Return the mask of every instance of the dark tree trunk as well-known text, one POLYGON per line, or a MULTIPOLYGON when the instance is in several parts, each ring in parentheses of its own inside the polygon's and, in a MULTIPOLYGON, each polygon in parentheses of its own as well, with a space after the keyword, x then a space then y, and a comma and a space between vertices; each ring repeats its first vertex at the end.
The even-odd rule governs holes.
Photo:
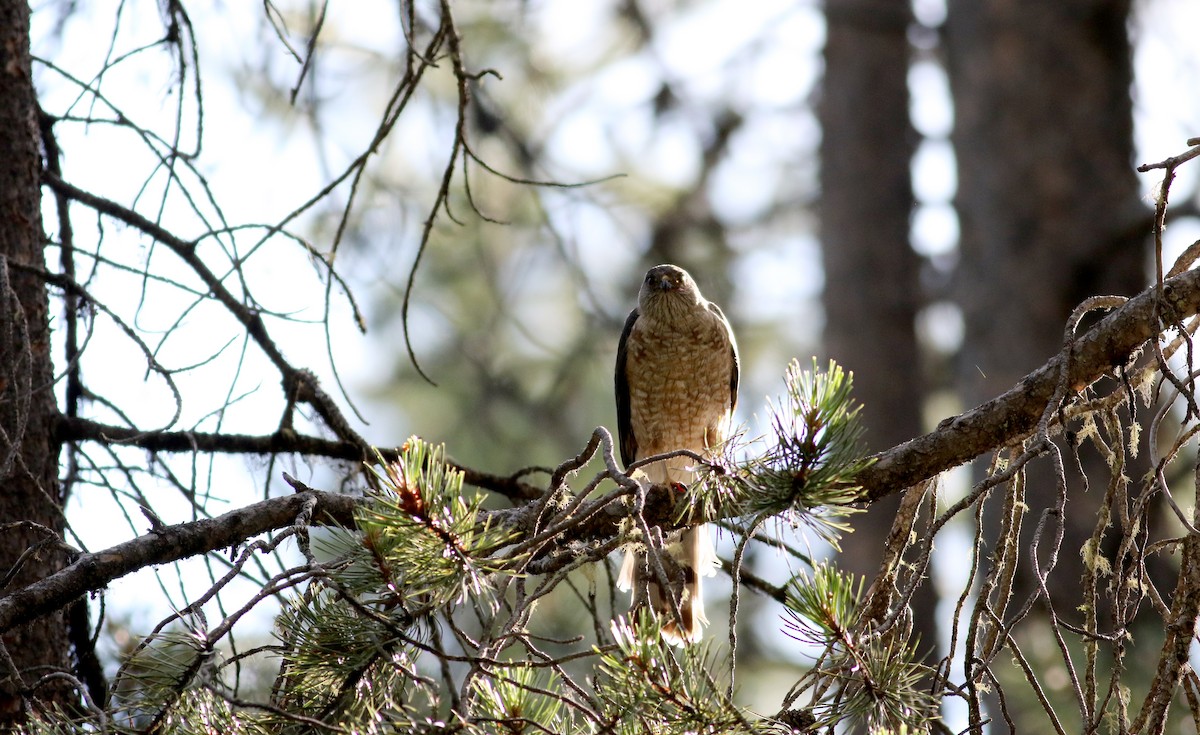
MULTIPOLYGON (((1066 319, 1078 303, 1092 294, 1134 294, 1145 285, 1145 238, 1149 224, 1139 199, 1133 164, 1131 81, 1131 51, 1126 26, 1129 8, 1128 0, 1075 0, 1071 2, 974 0, 951 3, 947 26, 947 57, 956 110, 955 139, 959 185, 956 203, 961 223, 961 258, 957 283, 967 331, 959 376, 964 395, 973 405, 1002 392, 1061 348, 1066 319)), ((1094 504, 1104 496, 1103 489, 1070 497, 1074 506, 1060 558, 1064 584, 1079 580, 1079 549, 1094 527, 1094 504)), ((1030 488, 1045 500, 1053 496, 1053 487, 1030 488)))
POLYGON ((914 203, 910 169, 914 134, 910 126, 907 81, 909 46, 906 33, 909 19, 908 0, 892 0, 878 5, 891 11, 868 16, 853 12, 863 6, 858 0, 830 0, 827 4, 828 28, 824 52, 825 72, 819 110, 822 131, 820 224, 826 282, 823 298, 825 317, 824 346, 832 357, 854 372, 856 396, 865 404, 863 410, 871 449, 885 449, 919 434, 921 379, 913 320, 919 307, 918 258, 909 243, 910 219, 914 203))
MULTIPOLYGON (((1135 294, 1145 283, 1145 237, 1150 225, 1139 199, 1133 168, 1130 44, 1127 31, 1129 0, 959 0, 950 4, 946 30, 947 63, 955 104, 954 142, 958 166, 957 209, 961 225, 961 258, 956 284, 967 331, 959 371, 961 393, 971 406, 1010 388, 1027 372, 1060 350, 1067 318, 1079 301, 1094 294, 1135 294)), ((1086 494, 1068 456, 1068 510, 1050 590, 1076 590, 1083 570, 1079 551, 1094 529, 1098 505, 1103 500, 1108 472, 1086 444, 1080 451, 1092 485, 1086 494)), ((1030 549, 1031 533, 1044 512, 1055 506, 1056 483, 1048 463, 1042 462, 1029 471, 1022 549, 1030 549)), ((1023 558, 1013 598, 1022 602, 1034 589, 1030 560, 1023 558)), ((1074 597, 1056 601, 1057 612, 1075 620, 1074 597)), ((1048 560, 1051 532, 1044 537, 1039 559, 1048 560)), ((1137 480, 1137 468, 1128 468, 1127 475, 1137 480)))
MULTIPOLYGON (((830 0, 826 4, 827 26, 824 79, 819 111, 822 130, 820 224, 826 282, 823 297, 825 317, 824 346, 829 355, 854 373, 855 397, 862 402, 867 443, 872 451, 894 446, 921 433, 922 379, 914 319, 921 304, 918 257, 910 245, 910 219, 914 203, 910 169, 915 136, 910 124, 908 87, 910 6, 907 0, 888 0, 865 5, 859 0, 830 0)), ((878 569, 884 540, 896 515, 899 493, 854 519, 855 531, 842 539, 841 567, 871 580, 878 569)), ((917 631, 927 647, 936 643, 932 592, 926 584, 925 593, 917 596, 917 631)))
MULTIPOLYGON (((44 268, 39 175, 39 137, 29 49, 29 7, 26 0, 0 0, 0 577, 11 576, 1 594, 14 590, 63 566, 63 552, 58 544, 63 528, 60 491, 57 479, 58 446, 53 435, 55 407, 48 321, 48 301, 44 281, 27 268, 44 268)), ((3 644, 16 672, 0 657, 0 731, 22 719, 29 689, 50 672, 69 670, 64 615, 57 613, 3 635, 3 644)), ((63 702, 68 690, 60 680, 52 680, 35 691, 42 702, 63 702)))
POLYGON ((954 141, 958 165, 957 207, 961 223, 960 300, 967 328, 961 377, 968 396, 982 400, 998 394, 1060 349, 1065 318, 1083 298, 1097 294, 1133 294, 1145 284, 1143 240, 1148 229, 1133 170, 1130 43, 1127 34, 1128 0, 1079 0, 1049 3, 1032 0, 965 0, 951 3, 947 27, 947 57, 955 103, 954 141))

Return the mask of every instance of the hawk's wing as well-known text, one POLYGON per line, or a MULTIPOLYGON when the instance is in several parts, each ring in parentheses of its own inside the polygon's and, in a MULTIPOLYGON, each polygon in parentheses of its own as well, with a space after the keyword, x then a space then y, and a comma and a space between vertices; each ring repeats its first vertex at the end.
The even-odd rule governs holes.
POLYGON ((640 312, 635 308, 630 313, 624 325, 618 344, 614 381, 617 412, 617 423, 619 448, 623 464, 627 466, 637 459, 637 441, 632 431, 630 398, 628 380, 626 371, 627 353, 627 340, 640 312))
MULTIPOLYGON (((739 381, 739 359, 738 350, 731 326, 720 308, 714 303, 710 302, 708 306, 710 311, 720 318, 724 326, 729 339, 731 364, 730 377, 730 398, 729 407, 731 415, 737 405, 739 381)), ((627 324, 627 329, 631 326, 627 324)))

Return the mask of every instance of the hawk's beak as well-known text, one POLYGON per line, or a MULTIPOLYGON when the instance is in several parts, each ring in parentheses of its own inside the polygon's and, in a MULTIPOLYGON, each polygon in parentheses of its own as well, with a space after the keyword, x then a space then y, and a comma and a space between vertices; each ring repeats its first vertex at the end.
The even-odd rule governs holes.
POLYGON ((664 275, 658 280, 658 287, 660 291, 669 291, 674 289, 678 286, 670 276, 664 275))

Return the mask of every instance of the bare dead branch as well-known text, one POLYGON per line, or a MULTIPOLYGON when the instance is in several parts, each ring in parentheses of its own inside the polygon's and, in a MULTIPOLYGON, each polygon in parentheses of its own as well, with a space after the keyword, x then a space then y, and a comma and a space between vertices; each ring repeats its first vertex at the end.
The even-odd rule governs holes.
POLYGON ((361 501, 355 497, 314 491, 265 500, 213 518, 164 527, 131 540, 97 552, 81 555, 63 569, 0 599, 0 632, 5 632, 16 626, 63 607, 86 592, 99 590, 114 580, 148 566, 170 563, 192 556, 242 544, 256 535, 293 525, 307 504, 315 499, 314 521, 342 525, 353 525, 353 511, 361 501))
POLYGON ((352 442, 326 439, 293 432, 280 432, 268 435, 257 435, 187 431, 146 431, 141 429, 104 424, 78 417, 60 416, 57 425, 56 437, 61 441, 93 441, 107 444, 132 446, 155 452, 192 452, 264 455, 290 453, 340 460, 357 461, 361 459, 362 449, 352 442))
POLYGON ((270 336, 260 314, 237 298, 199 256, 194 243, 184 240, 160 225, 117 203, 78 188, 60 179, 49 171, 43 171, 43 182, 59 194, 81 203, 137 229, 167 247, 200 277, 211 293, 243 326, 249 335, 281 374, 286 393, 298 395, 312 406, 330 428, 342 439, 356 443, 366 452, 368 445, 350 426, 332 400, 320 389, 312 375, 291 365, 270 336))
MULTIPOLYGON (((132 446, 155 452, 182 453, 194 452, 261 455, 294 454, 355 462, 363 460, 361 446, 348 441, 333 440, 287 431, 264 435, 256 435, 186 431, 143 431, 138 429, 104 424, 78 417, 60 416, 56 428, 56 437, 61 441, 93 441, 107 444, 132 446)), ((446 466, 463 473, 466 484, 502 495, 513 500, 531 500, 543 496, 543 489, 520 479, 520 473, 512 475, 497 475, 465 466, 451 460, 446 466)), ((379 448, 379 452, 385 460, 392 461, 399 456, 395 448, 379 448)))
MULTIPOLYGON (((1188 670, 1191 646, 1196 630, 1196 620, 1200 610, 1200 536, 1190 535, 1184 540, 1181 565, 1171 610, 1164 622, 1166 633, 1155 676, 1140 712, 1132 727, 1133 732, 1163 733, 1166 723, 1167 713, 1183 673, 1188 670)), ((1200 472, 1197 472, 1198 486, 1200 488, 1200 472)))

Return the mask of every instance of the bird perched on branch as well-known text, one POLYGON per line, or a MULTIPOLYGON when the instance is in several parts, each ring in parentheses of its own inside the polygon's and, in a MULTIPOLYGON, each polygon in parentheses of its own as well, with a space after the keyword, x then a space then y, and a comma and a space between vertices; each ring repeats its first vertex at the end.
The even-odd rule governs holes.
MULTIPOLYGON (((704 299, 691 275, 677 266, 666 264, 649 269, 642 284, 636 308, 628 316, 618 346, 615 374, 615 389, 621 457, 626 466, 637 460, 677 450, 688 450, 703 455, 716 449, 728 438, 740 375, 735 337, 720 307, 704 299)), ((617 586, 633 592, 633 608, 647 603, 663 624, 663 636, 674 645, 698 641, 706 622, 701 595, 701 577, 715 574, 716 556, 706 526, 701 525, 668 534, 657 563, 652 563, 644 547, 627 550, 617 586)), ((643 468, 650 483, 687 486, 695 477, 695 460, 685 456, 657 461, 643 468)))

